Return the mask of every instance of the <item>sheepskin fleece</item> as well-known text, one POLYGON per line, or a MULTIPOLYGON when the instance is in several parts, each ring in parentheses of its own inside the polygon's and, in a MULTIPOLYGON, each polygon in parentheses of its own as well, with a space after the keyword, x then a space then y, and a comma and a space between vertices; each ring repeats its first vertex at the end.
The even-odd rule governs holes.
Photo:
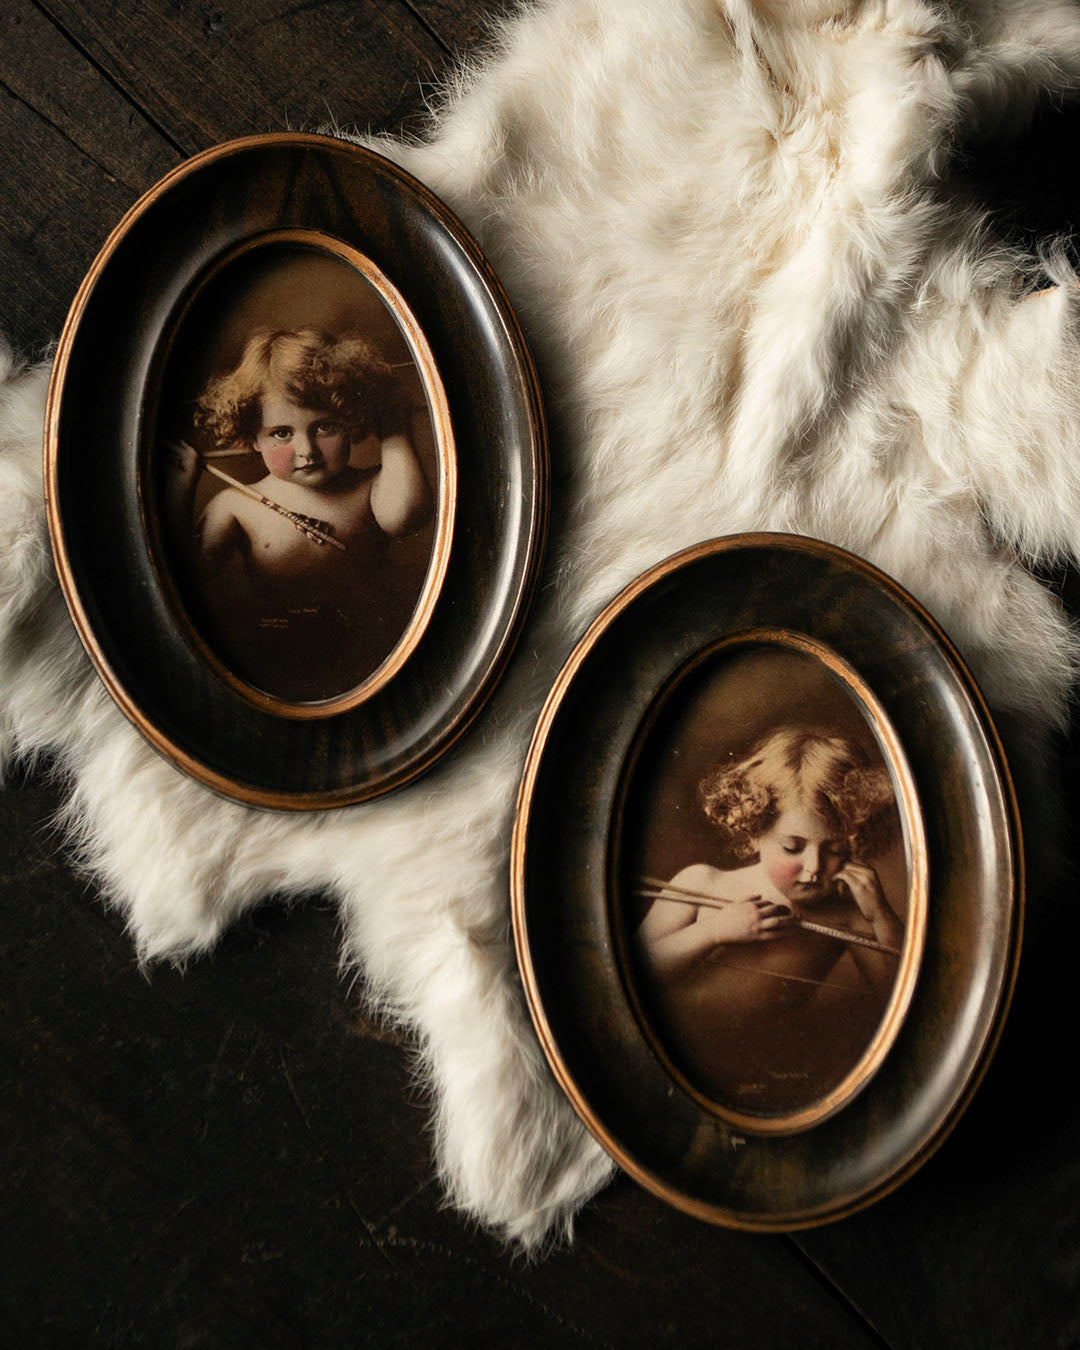
POLYGON ((522 10, 447 94, 423 144, 374 143, 438 192, 476 233, 508 288, 539 358, 554 421, 553 532, 540 601, 507 680, 467 742, 419 783, 379 801, 309 818, 268 815, 220 800, 158 758, 114 707, 85 660, 55 586, 41 504, 41 428, 47 371, 5 367, 0 410, 0 734, 6 755, 49 751, 71 772, 71 830, 105 892, 124 913, 141 958, 181 960, 207 950, 233 917, 268 893, 330 887, 344 913, 345 953, 377 1007, 414 1030, 435 1103, 437 1166, 454 1203, 525 1244, 565 1229, 575 1208, 607 1177, 609 1164, 561 1098, 536 1046, 515 973, 508 919, 507 852, 516 782, 542 695, 587 622, 626 581, 676 549, 725 532, 772 528, 820 536, 865 556, 904 583, 952 634, 992 700, 1038 737, 1061 720, 1078 649, 1061 611, 1022 560, 1077 552, 1080 541, 1080 365, 1075 278, 1060 259, 1043 260, 1059 287, 1028 299, 1016 279, 1026 268, 948 188, 947 147, 964 128, 1023 117, 1040 90, 1072 87, 1080 75, 1080 15, 1060 0, 865 3, 830 0, 554 0, 522 10))

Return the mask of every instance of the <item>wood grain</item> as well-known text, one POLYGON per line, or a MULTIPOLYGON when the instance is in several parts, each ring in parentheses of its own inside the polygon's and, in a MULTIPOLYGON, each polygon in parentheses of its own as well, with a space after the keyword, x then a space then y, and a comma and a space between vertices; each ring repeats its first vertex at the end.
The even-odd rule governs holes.
POLYGON ((477 44, 482 44, 494 30, 499 20, 511 16, 517 7, 517 0, 488 0, 482 5, 460 3, 460 0, 406 0, 408 7, 440 42, 449 53, 465 53, 477 44))
POLYGON ((8 35, 0 83, 0 176, 5 184, 0 264, 6 284, 0 297, 0 327, 17 348, 31 352, 57 336, 76 289, 106 237, 134 200, 180 159, 175 147, 157 132, 145 115, 109 81, 30 0, 10 0, 3 15, 8 35))
POLYGON ((254 6, 242 0, 184 1, 126 5, 122 23, 108 7, 78 0, 41 0, 44 11, 130 99, 136 102, 159 129, 188 155, 224 139, 279 130, 315 130, 326 122, 365 128, 396 123, 420 102, 422 82, 436 76, 445 58, 444 49, 400 0, 330 0, 316 4, 285 1, 254 6))

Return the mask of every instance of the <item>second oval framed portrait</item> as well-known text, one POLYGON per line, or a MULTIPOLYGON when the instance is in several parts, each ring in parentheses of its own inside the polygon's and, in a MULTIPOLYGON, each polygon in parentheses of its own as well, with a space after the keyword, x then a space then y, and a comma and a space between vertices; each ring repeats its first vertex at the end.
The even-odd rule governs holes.
POLYGON ((557 681, 539 722, 523 776, 513 843, 511 877, 518 958, 535 1023, 553 1070, 584 1121, 621 1165, 650 1189, 699 1217, 736 1227, 783 1230, 839 1218, 890 1190, 931 1153, 963 1110, 996 1042, 1015 976, 1022 911, 1022 865, 1015 803, 998 739, 975 686, 939 628, 895 583, 861 560, 821 542, 788 536, 756 535, 713 541, 668 560, 627 588, 593 624, 557 681))
POLYGON ((402 784, 427 768, 464 732, 492 691, 512 651, 535 587, 547 526, 547 445, 537 380, 523 336, 497 279, 464 227, 424 186, 379 154, 331 138, 299 134, 253 137, 216 147, 178 167, 136 204, 109 239, 77 295, 57 352, 47 412, 46 475, 50 531, 60 580, 78 630, 109 692, 156 748, 207 785, 253 805, 306 810, 364 800, 402 784))

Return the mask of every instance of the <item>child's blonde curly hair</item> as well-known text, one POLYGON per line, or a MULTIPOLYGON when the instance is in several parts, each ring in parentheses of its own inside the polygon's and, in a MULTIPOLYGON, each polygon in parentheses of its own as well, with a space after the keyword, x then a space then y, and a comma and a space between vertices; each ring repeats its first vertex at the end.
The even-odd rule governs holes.
POLYGON ((198 402, 194 417, 195 425, 220 449, 242 444, 252 445, 261 425, 261 402, 268 390, 280 391, 301 407, 330 410, 359 436, 373 432, 382 436, 406 430, 409 409, 397 376, 371 341, 356 335, 334 336, 313 328, 258 332, 247 341, 239 365, 226 374, 211 379, 198 402))
POLYGON ((733 764, 715 768, 699 782, 699 798, 707 817, 723 831, 733 852, 740 861, 749 861, 757 852, 757 842, 784 810, 806 806, 818 812, 840 839, 845 840, 852 855, 863 858, 874 857, 894 841, 899 827, 892 782, 886 768, 870 766, 863 755, 844 738, 784 727, 765 737, 743 758, 733 764))

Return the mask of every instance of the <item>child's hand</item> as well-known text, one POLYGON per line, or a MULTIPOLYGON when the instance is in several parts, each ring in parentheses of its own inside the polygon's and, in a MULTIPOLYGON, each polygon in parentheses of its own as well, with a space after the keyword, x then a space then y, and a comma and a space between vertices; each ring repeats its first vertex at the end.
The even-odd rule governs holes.
POLYGON ((699 908, 695 924, 709 940, 716 944, 745 943, 776 940, 795 922, 795 915, 787 908, 756 897, 745 901, 729 903, 720 908, 704 907, 699 908))
POLYGON ((887 904, 877 874, 873 868, 865 864, 849 861, 836 875, 836 881, 844 883, 849 894, 865 918, 873 922, 887 904))
POLYGON ((903 944, 903 926, 886 899, 875 870, 870 866, 850 860, 836 875, 837 882, 842 883, 861 913, 870 923, 877 940, 890 947, 900 948, 903 944))

